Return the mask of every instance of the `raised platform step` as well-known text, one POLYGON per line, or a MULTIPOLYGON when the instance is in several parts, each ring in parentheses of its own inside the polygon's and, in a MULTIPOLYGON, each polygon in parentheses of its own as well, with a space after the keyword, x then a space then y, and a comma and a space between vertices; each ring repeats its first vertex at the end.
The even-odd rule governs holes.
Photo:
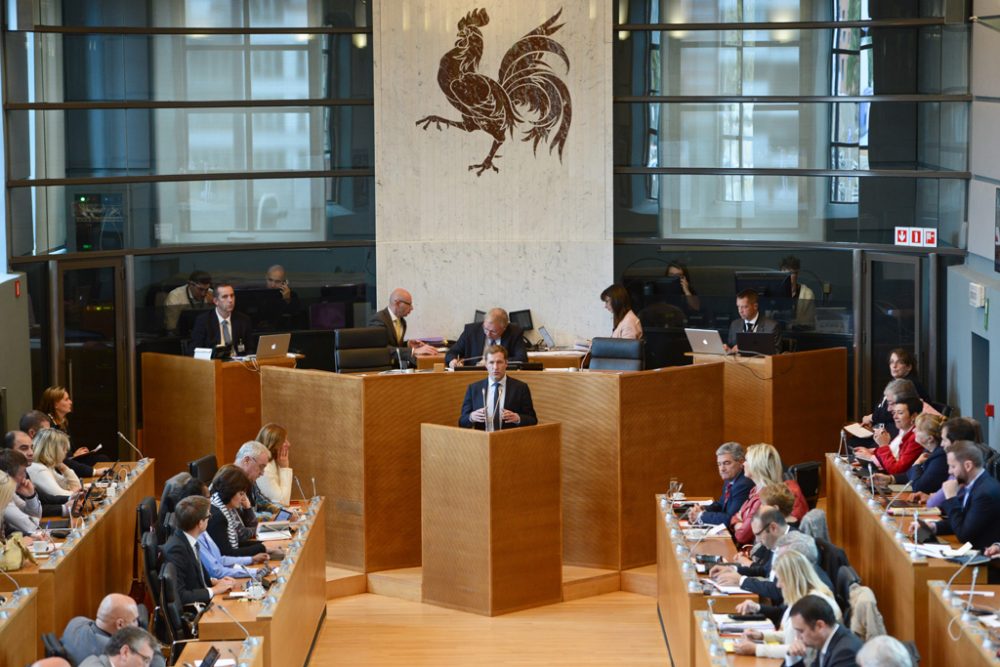
POLYGON ((657 595, 657 566, 654 564, 626 570, 621 572, 621 590, 623 591, 635 593, 655 598, 657 595))
POLYGON ((568 601, 620 591, 620 578, 618 570, 613 570, 567 565, 563 565, 563 600, 568 601))
POLYGON ((327 564, 326 569, 326 599, 333 599, 367 592, 367 579, 364 573, 353 571, 327 564))
POLYGON ((422 596, 422 567, 412 567, 368 573, 367 578, 367 589, 369 593, 402 599, 415 602, 421 602, 422 596))

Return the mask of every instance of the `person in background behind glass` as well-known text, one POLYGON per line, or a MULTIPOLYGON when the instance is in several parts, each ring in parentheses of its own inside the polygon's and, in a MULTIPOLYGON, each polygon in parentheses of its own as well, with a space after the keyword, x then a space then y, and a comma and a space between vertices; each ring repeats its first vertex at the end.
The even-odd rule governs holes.
POLYGON ((814 329, 816 321, 816 305, 814 292, 806 285, 799 281, 800 261, 797 257, 790 255, 782 258, 778 270, 789 273, 791 282, 791 295, 794 305, 794 311, 791 326, 797 329, 814 329))

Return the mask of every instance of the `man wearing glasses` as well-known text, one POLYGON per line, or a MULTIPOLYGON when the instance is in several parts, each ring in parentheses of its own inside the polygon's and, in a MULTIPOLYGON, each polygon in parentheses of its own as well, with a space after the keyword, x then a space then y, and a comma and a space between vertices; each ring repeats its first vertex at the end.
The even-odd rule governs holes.
POLYGON ((391 350, 394 364, 402 363, 404 367, 415 365, 414 355, 432 355, 438 353, 434 348, 419 340, 406 341, 405 336, 407 325, 405 317, 413 311, 413 297, 406 289, 396 288, 391 292, 388 304, 386 308, 375 313, 368 322, 368 327, 382 327, 386 329, 387 333, 388 344, 391 350))
POLYGON ((212 279, 209 273, 201 270, 196 270, 191 273, 187 282, 169 292, 163 303, 165 328, 169 331, 176 331, 181 312, 185 310, 207 308, 213 304, 213 296, 211 288, 212 279))
POLYGON ((146 631, 137 627, 129 626, 121 629, 114 634, 105 648, 104 654, 99 656, 90 656, 79 667, 146 667, 152 664, 155 655, 159 654, 159 646, 157 640, 146 631))

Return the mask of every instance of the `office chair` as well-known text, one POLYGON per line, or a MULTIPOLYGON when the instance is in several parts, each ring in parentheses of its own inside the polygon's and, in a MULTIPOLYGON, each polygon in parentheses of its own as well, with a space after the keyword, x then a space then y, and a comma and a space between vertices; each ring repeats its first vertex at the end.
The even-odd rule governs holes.
POLYGON ((593 370, 608 370, 639 371, 644 369, 645 349, 645 341, 619 338, 593 338, 590 354, 591 356, 589 368, 593 370))
POLYGON ((41 637, 46 658, 55 657, 60 657, 64 659, 68 662, 71 662, 68 654, 64 646, 58 637, 53 633, 43 633, 41 637))
POLYGON ((820 462, 814 461, 808 461, 793 465, 788 468, 787 475, 797 482, 805 498, 810 509, 814 509, 818 500, 821 480, 821 466, 820 462))
POLYGON ((339 329, 335 331, 334 348, 335 369, 337 373, 354 372, 378 372, 392 369, 392 358, 386 329, 382 327, 364 327, 349 329, 339 329))
POLYGON ((215 455, 208 455, 189 463, 189 473, 203 482, 204 484, 209 485, 214 477, 218 469, 218 464, 215 455))

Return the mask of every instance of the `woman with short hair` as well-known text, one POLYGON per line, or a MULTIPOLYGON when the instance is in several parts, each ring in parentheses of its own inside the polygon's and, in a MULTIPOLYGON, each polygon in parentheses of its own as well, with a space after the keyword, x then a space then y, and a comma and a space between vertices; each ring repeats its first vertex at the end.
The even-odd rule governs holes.
POLYGON ((246 527, 236 510, 246 502, 251 483, 249 479, 242 469, 231 463, 220 467, 213 479, 210 489, 211 513, 207 530, 223 556, 251 556, 266 552, 265 544, 254 539, 254 530, 246 527))

